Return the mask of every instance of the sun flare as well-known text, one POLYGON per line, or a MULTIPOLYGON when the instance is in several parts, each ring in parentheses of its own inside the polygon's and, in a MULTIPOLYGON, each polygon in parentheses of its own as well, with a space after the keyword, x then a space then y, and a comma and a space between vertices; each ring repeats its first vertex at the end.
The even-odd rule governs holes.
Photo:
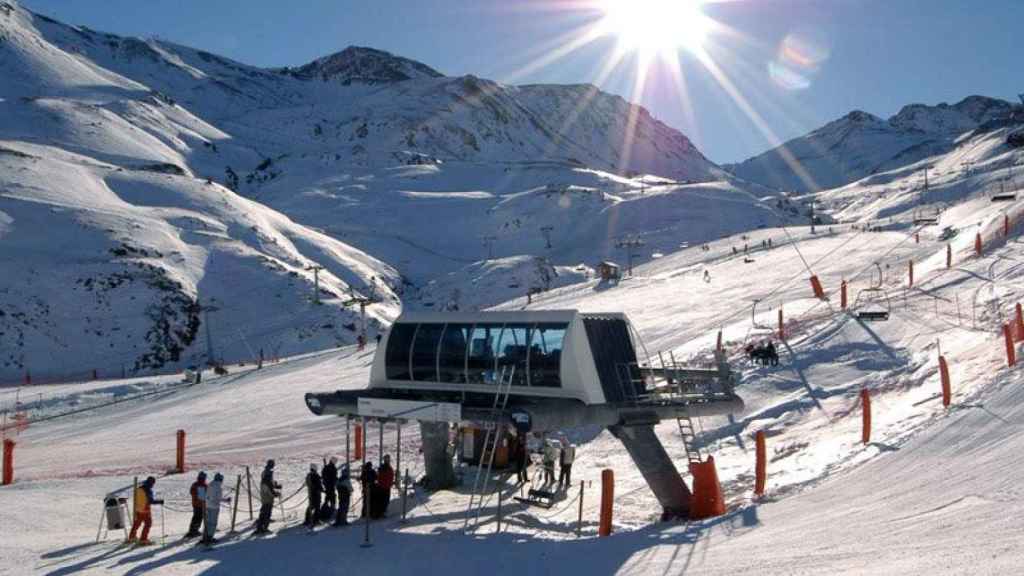
POLYGON ((603 33, 617 38, 621 51, 638 53, 646 57, 673 55, 681 49, 692 51, 699 50, 708 34, 711 20, 701 11, 702 0, 602 0, 603 18, 600 24, 603 33))

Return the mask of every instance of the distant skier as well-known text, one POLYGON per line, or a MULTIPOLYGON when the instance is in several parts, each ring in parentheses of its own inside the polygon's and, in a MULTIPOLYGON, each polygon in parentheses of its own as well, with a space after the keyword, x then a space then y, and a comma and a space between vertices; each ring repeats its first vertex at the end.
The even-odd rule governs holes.
POLYGON ((269 527, 275 498, 279 498, 281 486, 274 481, 273 473, 275 466, 275 460, 268 460, 261 476, 260 493, 261 508, 255 531, 256 534, 265 534, 270 532, 269 527))
POLYGON ((191 485, 190 490, 192 509, 192 517, 190 522, 188 531, 185 535, 186 539, 201 536, 200 529, 204 516, 207 485, 206 480, 207 476, 205 472, 201 471, 197 476, 196 481, 191 485))
POLYGON ((308 502, 305 517, 304 526, 311 529, 318 525, 320 517, 321 499, 323 488, 322 478, 318 473, 316 464, 310 464, 309 472, 306 477, 307 496, 308 502))
POLYGON ((383 336, 379 333, 378 332, 375 336, 375 341, 377 345, 379 345, 381 341, 382 337, 383 336))
POLYGON ((707 283, 711 283, 711 277, 709 271, 705 268, 703 275, 703 281, 707 283))
POLYGON ((329 461, 325 459, 322 473, 322 477, 324 496, 324 513, 321 514, 321 519, 325 521, 329 521, 337 505, 336 494, 336 487, 338 479, 337 462, 337 457, 331 457, 329 461))
POLYGON ((377 477, 377 501, 375 518, 382 518, 386 516, 387 511, 390 501, 391 493, 395 480, 395 471, 390 462, 390 455, 385 454, 383 458, 383 461, 378 470, 377 477))
POLYGON ((153 489, 157 480, 150 476, 136 489, 133 496, 135 515, 131 531, 127 542, 143 546, 153 544, 148 538, 152 523, 152 505, 163 505, 163 500, 155 499, 153 489), (142 530, 140 538, 136 540, 136 533, 141 526, 142 530))
POLYGON ((216 473, 212 481, 206 489, 205 510, 205 523, 202 541, 203 544, 211 545, 217 542, 215 536, 218 522, 221 503, 224 501, 230 502, 230 498, 224 499, 222 485, 224 479, 222 474, 216 473))
POLYGON ((338 527, 348 525, 347 517, 350 505, 353 488, 350 477, 350 470, 347 464, 341 467, 336 486, 338 497, 338 510, 334 526, 338 527))
POLYGON ((560 457, 559 462, 560 466, 559 481, 559 489, 562 490, 568 489, 571 485, 571 478, 572 466, 574 462, 576 448, 567 440, 563 440, 561 444, 560 457))

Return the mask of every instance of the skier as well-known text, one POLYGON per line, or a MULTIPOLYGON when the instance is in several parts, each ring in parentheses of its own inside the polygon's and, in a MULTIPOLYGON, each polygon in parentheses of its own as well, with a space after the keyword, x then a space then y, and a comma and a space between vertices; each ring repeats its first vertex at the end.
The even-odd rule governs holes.
POLYGON ((206 480, 207 476, 205 471, 200 471, 195 482, 191 485, 190 490, 192 508, 193 512, 188 531, 184 537, 187 539, 201 536, 200 529, 203 521, 207 486, 206 480))
POLYGON ((555 483, 554 469, 554 465, 558 455, 557 450, 551 442, 546 442, 545 445, 543 454, 544 484, 546 486, 555 483))
POLYGON ((372 516, 370 506, 372 498, 371 491, 376 484, 377 474, 373 467, 372 462, 366 461, 362 468, 359 479, 362 491, 362 506, 361 517, 372 516))
POLYGON ((773 342, 768 342, 765 352, 766 357, 766 361, 770 363, 771 366, 778 366, 779 360, 777 350, 773 342))
POLYGON ((710 283, 711 281, 711 277, 709 272, 706 268, 703 274, 703 279, 706 283, 710 283))
POLYGON ((323 490, 323 481, 318 473, 316 464, 310 464, 310 470, 306 478, 306 482, 308 503, 306 512, 304 525, 308 528, 312 529, 319 523, 319 519, 321 504, 321 498, 323 490))
POLYGON ((517 474, 517 483, 524 484, 529 481, 528 472, 528 468, 530 460, 526 444, 526 440, 524 436, 519 436, 517 442, 514 454, 515 458, 517 474))
POLYGON ((383 336, 379 333, 378 332, 375 336, 375 340, 377 345, 379 345, 381 341, 382 337, 383 336))
POLYGON ((575 457, 575 448, 567 439, 563 439, 561 444, 560 457, 559 489, 568 489, 571 485, 571 475, 572 467, 575 457))
POLYGON ((330 521, 331 517, 334 513, 336 506, 336 485, 338 480, 337 461, 337 457, 331 457, 329 461, 325 460, 322 473, 322 477, 324 494, 324 511, 321 515, 321 519, 325 521, 330 521))
POLYGON ((348 525, 347 517, 353 489, 350 477, 350 470, 348 464, 342 466, 337 482, 336 486, 338 497, 338 510, 334 526, 337 527, 348 525))
POLYGON ((127 543, 137 543, 140 547, 152 544, 148 537, 152 522, 152 505, 163 505, 163 500, 155 499, 153 491, 156 479, 150 476, 136 489, 133 496, 134 502, 135 516, 127 543), (142 527, 140 539, 136 540, 136 534, 140 526, 142 527))
POLYGON ((280 490, 282 486, 274 481, 273 474, 275 463, 273 459, 269 459, 261 476, 260 493, 261 508, 255 531, 256 534, 265 534, 270 532, 269 527, 273 507, 274 499, 281 496, 280 490))
POLYGON ((221 501, 230 502, 230 498, 224 499, 222 484, 224 479, 222 473, 216 473, 212 481, 206 489, 205 510, 205 524, 201 543, 211 545, 217 542, 215 537, 219 516, 221 501))
POLYGON ((390 462, 390 455, 385 454, 382 463, 379 468, 377 476, 378 496, 377 517, 381 518, 386 516, 387 511, 390 501, 391 493, 395 480, 395 471, 390 462))

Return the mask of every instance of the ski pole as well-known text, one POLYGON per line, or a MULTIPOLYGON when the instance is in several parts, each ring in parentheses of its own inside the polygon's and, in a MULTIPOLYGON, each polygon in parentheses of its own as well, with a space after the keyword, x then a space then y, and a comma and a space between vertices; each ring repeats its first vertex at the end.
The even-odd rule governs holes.
POLYGON ((161 540, 162 545, 166 545, 165 521, 165 516, 164 507, 165 506, 161 505, 161 531, 162 535, 161 540))

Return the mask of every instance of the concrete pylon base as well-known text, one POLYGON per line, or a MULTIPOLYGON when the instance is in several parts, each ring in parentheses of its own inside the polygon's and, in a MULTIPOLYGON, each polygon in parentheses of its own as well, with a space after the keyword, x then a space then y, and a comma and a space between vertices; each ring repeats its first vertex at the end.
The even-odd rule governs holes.
POLYGON ((429 490, 439 490, 453 487, 457 483, 451 455, 448 450, 449 442, 449 424, 445 422, 432 422, 420 421, 420 427, 422 450, 426 475, 425 484, 429 490))
POLYGON ((621 441, 663 508, 663 514, 667 517, 688 517, 691 498, 691 493, 654 431, 654 424, 643 424, 627 426, 617 425, 608 428, 611 433, 621 441))

